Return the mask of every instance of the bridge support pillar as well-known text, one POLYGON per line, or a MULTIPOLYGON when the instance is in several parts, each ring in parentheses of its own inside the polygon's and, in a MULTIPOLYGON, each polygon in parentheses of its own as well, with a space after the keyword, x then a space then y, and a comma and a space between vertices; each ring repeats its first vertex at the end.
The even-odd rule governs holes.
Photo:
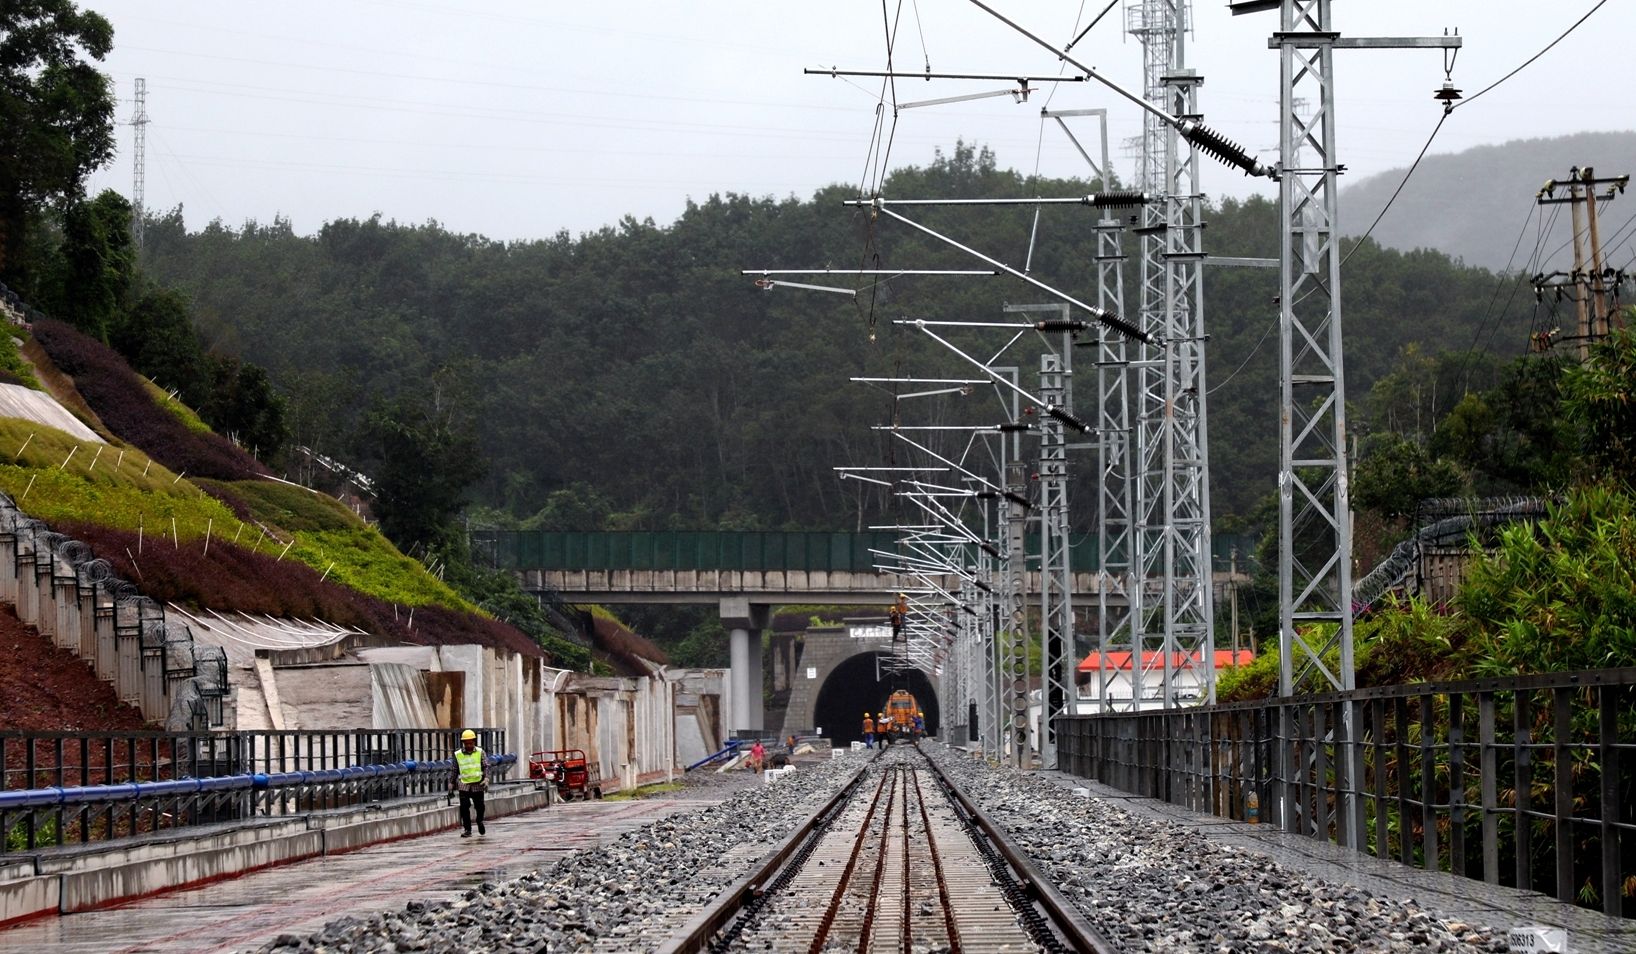
POLYGON ((730 673, 730 689, 729 721, 732 731, 763 729, 763 685, 761 632, 767 625, 769 607, 754 604, 747 597, 727 597, 720 600, 720 613, 723 624, 729 633, 730 673))

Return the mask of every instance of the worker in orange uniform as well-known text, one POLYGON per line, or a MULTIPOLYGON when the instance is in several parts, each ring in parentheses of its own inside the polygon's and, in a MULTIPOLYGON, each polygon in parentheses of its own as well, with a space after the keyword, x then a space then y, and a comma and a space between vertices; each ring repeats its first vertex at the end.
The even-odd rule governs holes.
POLYGON ((894 641, 899 638, 908 614, 908 605, 906 595, 899 593, 894 604, 889 611, 889 620, 894 641))
POLYGON ((875 724, 870 714, 866 711, 863 716, 862 727, 863 739, 867 748, 872 750, 874 740, 875 724))

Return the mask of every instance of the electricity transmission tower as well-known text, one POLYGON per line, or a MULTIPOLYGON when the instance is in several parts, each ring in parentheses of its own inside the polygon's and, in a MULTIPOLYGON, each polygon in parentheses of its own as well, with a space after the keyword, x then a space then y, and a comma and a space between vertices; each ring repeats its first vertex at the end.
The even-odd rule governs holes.
POLYGON ((131 123, 134 132, 132 205, 133 209, 132 231, 135 245, 140 250, 143 244, 145 229, 145 131, 149 120, 146 109, 146 80, 140 77, 135 79, 135 107, 131 123))
MULTIPOLYGON (((1342 341, 1338 195, 1333 54, 1336 49, 1459 48, 1459 36, 1421 38, 1343 37, 1333 29, 1330 0, 1244 0, 1229 5, 1234 14, 1279 10, 1280 22, 1271 44, 1280 54, 1280 283, 1280 449, 1279 498, 1280 696, 1291 696, 1310 674, 1317 673, 1323 691, 1354 690, 1351 540, 1342 341), (1335 652, 1333 665, 1324 660, 1329 651, 1335 652)), ((1334 814, 1335 835, 1341 845, 1362 846, 1364 834, 1359 794, 1363 784, 1363 752, 1358 737, 1359 702, 1348 701, 1331 733, 1338 787, 1344 792, 1334 814)), ((1284 828, 1317 834, 1318 819, 1306 817, 1300 794, 1280 781, 1273 805, 1284 828)), ((1281 748, 1278 778, 1294 778, 1291 750, 1281 748)), ((1293 738, 1290 709, 1281 708, 1279 732, 1293 738)))
MULTIPOLYGON (((1178 705, 1177 667, 1197 665, 1203 701, 1214 702, 1208 468, 1202 284, 1202 197, 1199 191, 1199 149, 1159 114, 1145 113, 1138 187, 1151 196, 1140 225, 1140 326, 1155 342, 1139 347, 1134 372, 1136 452, 1134 540, 1136 585, 1131 587, 1132 685, 1138 694, 1157 669, 1162 707, 1178 705)), ((1128 10, 1127 29, 1143 46, 1145 99, 1164 113, 1185 120, 1198 119, 1197 92, 1202 79, 1186 66, 1186 38, 1190 8, 1189 0, 1144 0, 1128 10)))

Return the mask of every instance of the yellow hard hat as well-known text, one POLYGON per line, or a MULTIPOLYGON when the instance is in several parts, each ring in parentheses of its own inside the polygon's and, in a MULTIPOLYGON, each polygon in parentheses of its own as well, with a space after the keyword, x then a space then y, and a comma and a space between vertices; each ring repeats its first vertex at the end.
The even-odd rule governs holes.
POLYGON ((468 729, 461 733, 461 741, 476 740, 477 736, 473 730, 468 729))

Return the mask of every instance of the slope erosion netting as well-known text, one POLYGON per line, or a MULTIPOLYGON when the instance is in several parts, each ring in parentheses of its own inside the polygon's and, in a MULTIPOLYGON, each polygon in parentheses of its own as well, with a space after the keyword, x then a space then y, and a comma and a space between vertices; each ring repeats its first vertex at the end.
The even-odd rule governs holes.
POLYGON ((194 432, 174 413, 158 405, 143 381, 117 353, 63 322, 45 320, 34 324, 33 336, 59 370, 73 378, 75 387, 107 427, 177 473, 228 480, 267 475, 267 469, 242 449, 217 434, 194 432))
POLYGON ((233 508, 239 519, 280 529, 279 547, 294 538, 287 556, 327 574, 327 578, 388 602, 416 606, 435 604, 457 611, 476 612, 475 608, 417 561, 400 553, 386 538, 336 500, 303 487, 266 480, 225 482, 202 480, 199 484, 233 508))
POLYGON ((212 543, 207 554, 196 540, 177 545, 171 541, 139 540, 135 532, 81 521, 63 520, 52 528, 87 543, 98 556, 108 559, 119 575, 133 582, 147 595, 159 601, 292 618, 316 618, 407 642, 434 645, 469 643, 501 647, 531 656, 544 654, 532 640, 511 626, 467 612, 434 605, 412 607, 372 597, 322 577, 318 570, 294 560, 221 540, 212 543))
POLYGON ((0 419, 0 486, 25 512, 84 542, 153 598, 218 609, 328 620, 409 641, 434 644, 472 642, 540 654, 534 642, 514 627, 477 614, 449 588, 338 504, 304 489, 263 481, 207 484, 233 498, 227 504, 133 449, 83 442, 50 427, 14 419, 0 419), (304 528, 293 534, 278 517, 304 528))

